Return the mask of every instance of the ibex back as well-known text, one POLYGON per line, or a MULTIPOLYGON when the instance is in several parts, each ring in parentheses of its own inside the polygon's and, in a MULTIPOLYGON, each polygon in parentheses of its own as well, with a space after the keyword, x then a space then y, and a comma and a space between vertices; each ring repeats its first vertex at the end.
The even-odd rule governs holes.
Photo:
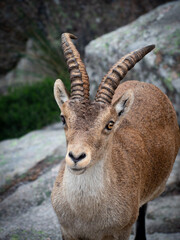
POLYGON ((168 177, 170 173, 180 145, 180 137, 176 114, 168 97, 152 84, 135 81, 128 81, 119 85, 120 81, 133 66, 154 48, 154 44, 126 55, 116 63, 103 79, 98 90, 94 101, 89 100, 89 82, 85 67, 81 60, 78 52, 71 40, 76 36, 66 33, 62 35, 62 45, 69 69, 71 82, 71 97, 67 92, 61 80, 56 80, 54 88, 55 99, 61 110, 61 115, 64 126, 67 142, 67 154, 61 165, 59 173, 53 188, 52 197, 52 203, 60 223, 63 240, 128 240, 133 223, 140 217, 137 225, 136 240, 146 240, 144 222, 146 203, 159 195, 163 192, 168 177))

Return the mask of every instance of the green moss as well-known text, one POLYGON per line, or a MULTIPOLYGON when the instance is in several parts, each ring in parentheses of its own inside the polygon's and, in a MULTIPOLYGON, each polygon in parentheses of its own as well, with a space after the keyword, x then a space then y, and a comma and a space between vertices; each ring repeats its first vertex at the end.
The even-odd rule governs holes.
POLYGON ((19 240, 20 239, 18 235, 16 234, 15 234, 11 236, 10 240, 19 240))
POLYGON ((33 231, 36 233, 40 235, 44 234, 43 235, 46 233, 42 231, 33 231))
POLYGON ((105 48, 108 49, 109 47, 109 43, 107 41, 105 44, 105 48))
POLYGON ((74 13, 76 18, 79 18, 80 17, 80 13, 81 12, 77 11, 74 13))
POLYGON ((46 197, 50 197, 51 193, 51 191, 47 191, 45 192, 46 196, 46 197))
POLYGON ((11 142, 11 146, 13 147, 17 145, 17 140, 15 140, 11 142))
MULTIPOLYGON (((23 179, 28 176, 28 172, 26 173, 22 173, 24 174, 20 175, 20 178, 23 179)), ((17 177, 18 177, 18 176, 17 175, 17 177)))
POLYGON ((92 22, 90 25, 90 28, 95 31, 96 31, 97 27, 97 24, 92 22))
POLYGON ((43 196, 37 201, 37 206, 40 206, 44 201, 45 200, 43 196))
POLYGON ((172 49, 171 47, 170 54, 174 55, 172 54, 176 53, 180 53, 180 30, 178 29, 170 35, 168 37, 169 42, 171 42, 171 43, 172 49))
POLYGON ((167 30, 170 30, 171 28, 170 24, 169 26, 168 24, 166 27, 167 30))
POLYGON ((11 184, 12 180, 13 179, 9 176, 7 176, 5 180, 6 183, 4 184, 8 185, 11 184))
POLYGON ((48 238, 49 236, 50 235, 43 231, 38 231, 33 229, 29 230, 17 229, 19 230, 16 230, 10 235, 8 239, 13 240, 31 240, 29 239, 34 240, 44 240, 48 238))
POLYGON ((2 160, 1 162, 0 160, 0 166, 4 166, 7 162, 6 160, 2 160))
POLYGON ((169 90, 172 91, 174 90, 174 88, 172 84, 172 78, 170 77, 163 79, 163 81, 169 90))
POLYGON ((160 52, 160 48, 154 47, 156 48, 152 51, 156 54, 160 52))
POLYGON ((56 156, 50 156, 52 157, 48 157, 45 159, 45 163, 50 163, 50 164, 55 162, 60 159, 62 159, 62 157, 56 157, 58 156, 54 157, 56 156))

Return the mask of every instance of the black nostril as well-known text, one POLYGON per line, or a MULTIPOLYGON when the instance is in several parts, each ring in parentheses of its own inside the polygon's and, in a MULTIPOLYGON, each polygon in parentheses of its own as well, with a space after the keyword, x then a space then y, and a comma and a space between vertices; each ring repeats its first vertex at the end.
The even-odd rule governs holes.
POLYGON ((69 152, 69 157, 76 163, 86 157, 86 154, 84 153, 81 154, 77 157, 76 158, 72 152, 69 152))
POLYGON ((73 156, 72 152, 69 152, 69 157, 73 159, 74 159, 74 154, 73 156))
POLYGON ((84 153, 82 153, 78 158, 79 161, 86 157, 86 154, 84 153))

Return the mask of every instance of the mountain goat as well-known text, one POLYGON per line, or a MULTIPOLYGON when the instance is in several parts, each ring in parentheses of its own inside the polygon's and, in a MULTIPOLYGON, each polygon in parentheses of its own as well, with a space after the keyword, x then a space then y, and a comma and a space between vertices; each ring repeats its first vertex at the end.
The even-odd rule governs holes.
POLYGON ((67 154, 61 165, 52 193, 52 204, 60 222, 62 235, 64 240, 125 240, 129 239, 132 226, 137 220, 136 240, 145 240, 145 221, 146 203, 160 195, 163 191, 167 180, 170 173, 180 145, 180 135, 175 112, 171 103, 167 96, 152 84, 135 81, 129 81, 119 84, 129 70, 149 52, 153 49, 154 45, 148 46, 125 55, 114 65, 103 79, 99 87, 94 102, 89 99, 89 82, 87 72, 78 52, 71 39, 76 39, 74 35, 65 32, 62 36, 62 46, 70 73, 71 85, 71 97, 67 92, 61 80, 56 80, 54 87, 54 93, 56 101, 61 111, 61 116, 67 140, 67 154))

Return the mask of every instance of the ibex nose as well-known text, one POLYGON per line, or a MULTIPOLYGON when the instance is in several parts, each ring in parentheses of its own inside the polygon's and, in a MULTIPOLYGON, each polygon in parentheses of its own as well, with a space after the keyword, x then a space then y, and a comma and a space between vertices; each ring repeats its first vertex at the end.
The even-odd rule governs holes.
POLYGON ((86 156, 86 154, 84 152, 82 153, 78 156, 75 156, 70 150, 69 155, 69 157, 74 161, 72 162, 76 163, 81 160, 85 158, 86 156))

